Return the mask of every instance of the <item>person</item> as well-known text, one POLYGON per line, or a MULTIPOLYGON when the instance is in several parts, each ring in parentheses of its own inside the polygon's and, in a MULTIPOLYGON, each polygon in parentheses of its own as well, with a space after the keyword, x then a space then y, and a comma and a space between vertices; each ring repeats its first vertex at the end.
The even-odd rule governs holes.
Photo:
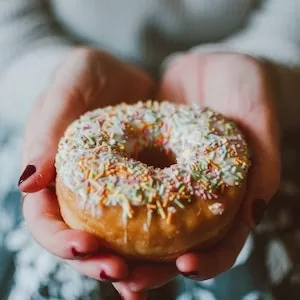
POLYGON ((32 235, 39 244, 53 254, 61 258, 82 274, 97 280, 110 281, 124 299, 144 299, 146 290, 162 286, 180 274, 194 280, 202 280, 213 278, 231 268, 251 231, 263 217, 268 203, 278 188, 280 180, 280 126, 296 126, 298 114, 296 110, 300 61, 300 38, 297 30, 300 24, 300 4, 298 0, 269 0, 157 1, 135 0, 128 2, 117 1, 69 0, 60 1, 18 0, 7 0, 0 3, 0 89, 1 109, 5 118, 22 128, 24 123, 23 171, 19 181, 19 188, 24 193, 23 212, 26 223, 32 235), (59 139, 70 122, 88 110, 125 101, 129 103, 148 98, 163 99, 184 103, 198 102, 211 108, 238 122, 245 132, 251 145, 253 166, 249 175, 246 195, 240 212, 231 231, 218 246, 207 252, 192 252, 180 256, 174 265, 151 265, 145 264, 131 265, 119 257, 101 251, 101 242, 90 234, 69 229, 61 217, 52 184, 55 179, 54 159, 59 139))

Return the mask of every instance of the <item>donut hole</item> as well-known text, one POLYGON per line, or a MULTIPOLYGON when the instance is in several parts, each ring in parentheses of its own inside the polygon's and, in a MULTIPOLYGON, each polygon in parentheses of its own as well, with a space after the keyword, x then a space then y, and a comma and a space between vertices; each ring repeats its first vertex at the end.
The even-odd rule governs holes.
POLYGON ((136 159, 141 162, 149 166, 151 166, 155 168, 159 168, 161 169, 169 167, 174 164, 176 164, 175 155, 172 153, 166 153, 166 152, 163 148, 152 146, 154 147, 147 147, 142 149, 138 154, 136 159))

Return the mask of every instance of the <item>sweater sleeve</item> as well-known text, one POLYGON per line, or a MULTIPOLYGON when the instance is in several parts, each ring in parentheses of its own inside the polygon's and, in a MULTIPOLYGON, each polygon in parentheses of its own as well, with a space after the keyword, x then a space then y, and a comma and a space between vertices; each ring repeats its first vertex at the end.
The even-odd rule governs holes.
MULTIPOLYGON (((300 35, 299 31, 300 25, 300 0, 260 0, 261 4, 252 11, 246 23, 240 29, 230 36, 221 41, 216 43, 204 44, 198 45, 189 50, 190 53, 198 54, 217 52, 236 52, 252 56, 262 60, 266 60, 271 62, 290 67, 300 67, 300 35)), ((167 58, 166 62, 170 61, 181 53, 176 53, 167 58)))
POLYGON ((43 1, 37 0, 4 0, 0 2, 0 117, 5 120, 16 126, 22 126, 31 106, 36 99, 49 82, 54 71, 62 60, 71 49, 72 45, 67 38, 61 35, 55 31, 51 17, 45 6, 43 1))
MULTIPOLYGON (((284 129, 295 129, 300 127, 299 115, 300 109, 300 89, 299 85, 300 75, 300 0, 261 0, 259 6, 253 11, 244 27, 227 38, 217 43, 198 45, 189 50, 188 53, 198 54, 219 53, 237 53, 249 55, 259 60, 267 62, 270 68, 275 84, 277 91, 277 105, 280 118, 284 129)), ((177 58, 181 56, 181 53, 176 53, 166 58, 163 68, 167 67, 171 63, 177 58)))

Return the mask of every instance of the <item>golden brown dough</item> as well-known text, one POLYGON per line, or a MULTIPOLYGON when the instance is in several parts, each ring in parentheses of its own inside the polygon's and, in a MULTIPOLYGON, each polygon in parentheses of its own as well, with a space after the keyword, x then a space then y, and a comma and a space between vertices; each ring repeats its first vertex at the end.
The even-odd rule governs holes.
POLYGON ((181 106, 165 102, 160 103, 148 101, 144 103, 140 102, 134 105, 122 104, 118 106, 95 110, 86 114, 70 125, 60 142, 56 160, 57 174, 56 190, 63 218, 71 228, 83 230, 96 234, 108 248, 130 259, 170 260, 191 249, 205 246, 216 242, 225 234, 230 227, 243 197, 249 165, 248 150, 244 137, 234 123, 206 108, 181 106), (162 168, 150 166, 137 160, 144 148, 153 148, 162 150, 174 164, 162 168))

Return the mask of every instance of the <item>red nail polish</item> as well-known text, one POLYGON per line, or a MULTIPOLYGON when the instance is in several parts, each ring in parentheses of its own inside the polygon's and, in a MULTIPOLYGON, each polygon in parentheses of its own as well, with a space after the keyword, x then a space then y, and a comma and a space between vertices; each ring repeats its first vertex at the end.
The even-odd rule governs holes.
POLYGON ((30 177, 36 172, 36 167, 33 165, 28 165, 23 172, 19 180, 18 185, 18 186, 28 179, 30 177))
POLYGON ((262 220, 265 215, 267 207, 267 202, 261 199, 256 199, 253 204, 253 218, 255 225, 258 225, 262 220))
POLYGON ((77 259, 83 258, 87 256, 88 256, 88 254, 79 252, 74 248, 76 247, 72 247, 71 250, 72 254, 76 260, 77 259))
POLYGON ((103 271, 101 271, 99 276, 102 281, 106 281, 115 282, 120 281, 120 279, 117 279, 110 276, 106 274, 106 272, 102 270, 103 271))
POLYGON ((181 272, 182 275, 189 278, 194 279, 192 278, 197 278, 198 277, 198 273, 196 272, 181 272))

